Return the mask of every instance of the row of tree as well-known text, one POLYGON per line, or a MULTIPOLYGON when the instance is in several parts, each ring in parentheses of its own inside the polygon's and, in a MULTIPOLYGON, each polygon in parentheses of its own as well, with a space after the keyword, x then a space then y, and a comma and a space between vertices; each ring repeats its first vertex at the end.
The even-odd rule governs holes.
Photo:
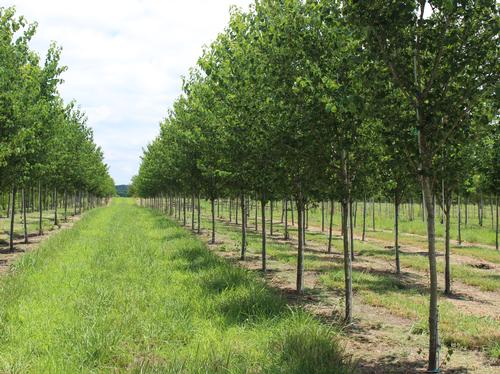
MULTIPOLYGON (((245 260, 248 195, 261 202, 262 270, 266 271, 266 204, 278 199, 293 200, 298 220, 297 291, 303 290, 305 206, 315 201, 341 201, 345 282, 345 320, 352 322, 353 201, 382 194, 390 196, 397 210, 403 199, 423 197, 427 225, 430 286, 429 327, 429 370, 438 368, 438 291, 435 236, 435 203, 444 209, 447 228, 447 292, 450 292, 449 241, 450 206, 453 198, 459 199, 475 189, 494 195, 498 204, 500 184, 500 137, 497 88, 499 73, 497 48, 498 10, 494 0, 414 0, 391 2, 384 1, 292 0, 281 1, 261 0, 255 2, 247 12, 232 8, 229 25, 205 51, 184 82, 183 91, 161 126, 161 133, 145 150, 140 169, 133 182, 133 191, 143 197, 197 199, 201 196, 211 201, 213 225, 215 221, 214 202, 221 197, 238 198, 242 221, 241 258, 245 260)), ((396 233, 395 255, 398 262, 398 246, 396 233)))
MULTIPOLYGON (((36 24, 28 23, 23 16, 16 16, 15 8, 0 8, 0 193, 9 193, 10 242, 9 247, 13 249, 14 227, 16 207, 16 199, 21 191, 21 205, 25 223, 28 191, 38 190, 39 231, 42 232, 43 192, 51 189, 55 207, 58 207, 58 196, 62 194, 65 203, 69 196, 78 197, 80 205, 84 196, 94 205, 103 198, 114 194, 114 183, 103 160, 103 154, 100 148, 95 145, 91 129, 86 124, 87 120, 85 114, 72 102, 65 104, 59 94, 58 87, 62 82, 61 75, 67 68, 60 65, 60 48, 52 44, 46 54, 45 62, 41 63, 39 56, 31 50, 29 44, 36 31, 36 24)), ((58 224, 57 209, 55 209, 54 223, 58 224)), ((25 226, 25 241, 29 240, 25 226)))

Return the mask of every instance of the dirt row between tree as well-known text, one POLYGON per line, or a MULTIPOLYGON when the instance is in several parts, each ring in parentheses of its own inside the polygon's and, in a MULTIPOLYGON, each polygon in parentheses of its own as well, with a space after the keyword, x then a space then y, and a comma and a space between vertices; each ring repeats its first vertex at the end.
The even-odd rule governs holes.
POLYGON ((47 230, 41 235, 35 234, 29 234, 29 243, 24 243, 24 237, 16 237, 14 243, 15 247, 13 252, 9 251, 9 244, 0 242, 0 275, 7 273, 10 270, 11 264, 21 256, 32 251, 37 249, 40 244, 51 236, 58 233, 62 230, 70 228, 81 218, 80 214, 75 216, 68 216, 67 222, 61 221, 58 229, 55 226, 53 229, 47 230))
MULTIPOLYGON (((458 264, 463 264, 475 267, 480 267, 486 265, 490 269, 499 269, 498 265, 489 261, 472 257, 465 254, 459 254, 453 253, 451 256, 452 260, 458 264)), ((418 254, 427 254, 427 248, 414 245, 407 245, 400 242, 399 246, 400 250, 418 254)), ((369 243, 377 244, 385 248, 393 248, 394 242, 381 239, 373 238, 366 236, 364 242, 369 243)), ((476 243, 467 243, 463 242, 462 247, 475 247, 495 250, 494 246, 489 246, 476 243)), ((315 226, 310 226, 307 231, 315 233, 323 233, 325 236, 329 235, 325 232, 322 232, 320 228, 315 226)), ((337 236, 341 235, 340 230, 332 230, 332 233, 337 236)), ((358 241, 362 241, 362 236, 354 235, 354 239, 358 241)), ((425 237, 414 234, 403 233, 403 235, 415 236, 425 238, 425 237)), ((437 251, 438 256, 442 255, 442 251, 437 251)), ((386 232, 391 232, 393 231, 383 230, 386 232)), ((456 240, 456 245, 459 245, 456 240)))
MULTIPOLYGON (((372 373, 404 372, 425 372, 428 339, 426 335, 411 334, 411 330, 416 321, 395 315, 386 309, 369 305, 362 302, 361 298, 354 294, 354 309, 355 321, 354 325, 346 328, 345 341, 346 351, 359 361, 359 367, 363 372, 372 373)), ((291 304, 298 304, 309 310, 329 323, 336 322, 340 323, 343 313, 342 296, 341 292, 328 289, 319 281, 320 271, 305 271, 305 286, 310 290, 303 296, 299 297, 294 293, 296 269, 289 264, 270 258, 268 262, 269 270, 266 275, 267 283, 286 296, 291 304)), ((497 318, 500 307, 500 294, 481 291, 475 288, 455 281, 454 286, 462 292, 447 299, 463 312, 497 318)), ((467 350, 455 350, 452 356, 451 367, 445 368, 447 372, 462 372, 493 373, 498 370, 482 352, 467 350)), ((239 253, 235 251, 227 251, 223 243, 231 243, 237 248, 240 244, 232 240, 228 236, 217 233, 219 243, 208 246, 216 253, 237 265, 259 272, 262 263, 259 255, 248 256, 246 262, 239 261, 239 253)), ((372 256, 357 256, 352 269, 370 272, 386 272, 391 262, 372 256)), ((306 253, 313 252, 325 261, 342 261, 340 253, 326 254, 324 246, 314 243, 312 239, 307 239, 306 253)), ((415 287, 428 288, 427 274, 403 267, 403 277, 409 278, 415 287)), ((203 234, 208 240, 210 232, 204 230, 203 234)), ((274 237, 270 239, 277 242, 285 242, 274 237)), ((446 355, 446 347, 442 347, 442 355, 446 355)), ((228 226, 228 221, 218 220, 228 226)), ((440 284, 444 282, 440 274, 440 284)), ((294 245, 291 239, 288 243, 294 245)))

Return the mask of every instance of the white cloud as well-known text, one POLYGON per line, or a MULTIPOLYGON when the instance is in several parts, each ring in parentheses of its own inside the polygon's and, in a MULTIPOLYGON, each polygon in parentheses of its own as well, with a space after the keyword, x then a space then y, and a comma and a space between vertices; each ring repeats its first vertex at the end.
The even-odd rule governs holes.
POLYGON ((159 131, 158 123, 165 115, 172 102, 181 91, 181 75, 187 74, 189 68, 194 65, 202 50, 203 45, 209 44, 226 25, 229 18, 229 6, 236 5, 245 8, 253 1, 247 0, 91 0, 84 1, 57 0, 14 0, 18 14, 23 15, 29 20, 38 22, 39 28, 31 46, 43 55, 52 40, 63 47, 62 63, 70 68, 64 75, 65 82, 60 91, 66 101, 76 99, 89 118, 89 124, 94 130, 96 143, 102 147, 112 175, 117 183, 128 183, 132 175, 136 174, 143 148, 159 131))

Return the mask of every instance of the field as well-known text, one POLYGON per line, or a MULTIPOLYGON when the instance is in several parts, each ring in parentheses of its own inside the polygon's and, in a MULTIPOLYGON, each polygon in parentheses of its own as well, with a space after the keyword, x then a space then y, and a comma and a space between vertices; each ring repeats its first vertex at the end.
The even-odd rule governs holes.
MULTIPOLYGON (((355 295, 355 315, 360 332, 359 340, 349 338, 349 351, 361 362, 360 366, 381 372, 414 368, 422 365, 420 353, 425 350, 426 323, 428 318, 428 262, 426 257, 425 238, 413 232, 402 232, 401 237, 401 253, 402 275, 397 277, 395 273, 390 227, 381 223, 391 218, 376 215, 379 229, 375 231, 367 227, 367 241, 355 240, 356 259, 353 264, 353 284, 355 295), (412 349, 401 343, 412 340, 412 349), (379 363, 389 361, 385 367, 379 363)), ((454 295, 447 297, 441 293, 440 320, 443 364, 449 356, 449 367, 456 370, 466 368, 480 372, 495 372, 500 358, 500 274, 499 270, 500 254, 483 240, 480 232, 493 229, 474 227, 468 227, 471 236, 478 235, 480 243, 468 243, 461 246, 453 245, 452 270, 454 295)), ((333 225, 333 254, 326 253, 328 239, 326 223, 325 233, 321 233, 321 209, 317 208, 309 211, 309 229, 306 235, 306 252, 305 256, 306 286, 305 295, 301 302, 305 308, 330 321, 340 320, 342 315, 343 271, 340 233, 337 225, 333 225)), ((233 210, 229 223, 228 201, 221 202, 217 213, 216 232, 217 245, 210 246, 216 253, 241 266, 258 271, 260 267, 261 233, 255 230, 255 211, 251 209, 248 225, 249 261, 239 262, 239 251, 241 240, 241 227, 235 224, 236 215, 233 210)), ((296 251, 296 227, 289 227, 292 238, 288 241, 283 240, 284 225, 280 222, 281 207, 275 205, 273 228, 273 236, 269 238, 267 252, 269 260, 267 282, 283 292, 291 292, 295 285, 296 251)), ((209 239, 211 230, 210 206, 207 202, 202 202, 202 230, 209 239)), ((439 282, 444 288, 442 246, 441 242, 438 260, 439 282)), ((419 227, 416 222, 406 222, 402 216, 402 227, 414 226, 419 227)), ((260 209, 257 213, 257 230, 261 228, 260 209)), ((269 235, 270 224, 268 211, 267 231, 269 235)), ((334 222, 340 218, 334 215, 334 222)), ((191 222, 189 213, 187 223, 191 222)))
POLYGON ((0 280, 0 341, 2 348, 0 355, 0 372, 113 372, 118 371, 145 372, 318 372, 350 372, 350 362, 339 343, 339 332, 333 327, 322 324, 309 313, 297 308, 287 308, 286 300, 265 285, 256 274, 232 266, 208 251, 205 245, 191 234, 159 214, 137 207, 131 199, 116 199, 111 206, 86 213, 71 229, 65 230, 43 242, 38 249, 19 258, 14 264, 10 273, 0 280))

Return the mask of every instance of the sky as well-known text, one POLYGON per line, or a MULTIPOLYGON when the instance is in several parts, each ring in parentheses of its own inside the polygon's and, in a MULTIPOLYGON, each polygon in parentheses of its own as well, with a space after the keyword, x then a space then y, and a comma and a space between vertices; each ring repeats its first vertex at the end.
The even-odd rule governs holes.
POLYGON ((232 4, 247 9, 252 0, 88 0, 82 1, 63 0, 2 0, 2 6, 15 5, 18 14, 38 23, 37 33, 30 46, 43 57, 52 40, 63 48, 61 63, 69 68, 63 75, 64 82, 59 91, 66 102, 75 99, 88 116, 88 124, 93 129, 95 143, 103 148, 105 161, 116 184, 128 184, 132 176, 137 173, 143 148, 159 134, 159 124, 176 98, 181 92, 182 76, 187 75, 189 68, 195 65, 204 45, 209 45, 224 28, 229 20, 229 9, 232 4))

